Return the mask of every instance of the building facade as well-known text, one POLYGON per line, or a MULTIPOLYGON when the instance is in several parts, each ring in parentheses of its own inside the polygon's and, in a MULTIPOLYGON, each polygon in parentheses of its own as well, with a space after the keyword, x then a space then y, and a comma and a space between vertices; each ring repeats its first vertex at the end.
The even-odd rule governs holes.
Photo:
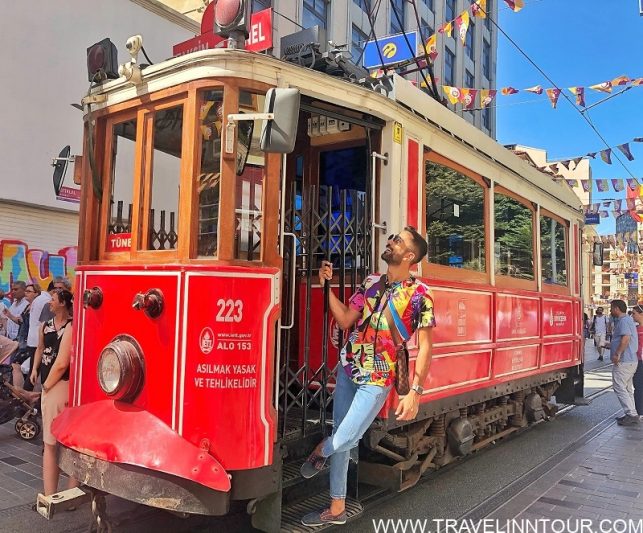
MULTIPOLYGON (((327 39, 338 45, 345 44, 355 62, 361 63, 362 51, 367 41, 406 31, 419 30, 424 42, 446 22, 452 21, 471 6, 473 0, 417 0, 413 3, 402 0, 385 1, 371 0, 251 0, 253 12, 270 7, 274 9, 273 24, 273 54, 279 58, 281 53, 279 42, 281 37, 317 25, 325 29, 327 39)), ((464 45, 458 36, 455 27, 450 37, 445 34, 438 34, 437 41, 438 56, 433 66, 441 98, 445 96, 441 85, 478 89, 496 89, 497 29, 493 22, 497 20, 499 0, 486 0, 487 10, 490 16, 483 19, 472 16, 464 45)), ((463 110, 461 104, 448 105, 455 112, 495 139, 496 135, 496 111, 493 105, 481 110, 476 102, 473 110, 463 110)), ((164 4, 198 21, 208 0, 161 0, 164 4)), ((407 76, 421 85, 424 79, 418 72, 407 76)), ((155 3, 159 0, 147 0, 155 3)))

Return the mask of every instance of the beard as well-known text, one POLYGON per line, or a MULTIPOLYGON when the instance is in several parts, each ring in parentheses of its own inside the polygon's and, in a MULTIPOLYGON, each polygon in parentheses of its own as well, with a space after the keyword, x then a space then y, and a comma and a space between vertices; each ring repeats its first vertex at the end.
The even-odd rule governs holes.
POLYGON ((381 255, 381 259, 389 265, 396 266, 400 265, 402 262, 402 257, 396 256, 394 252, 391 249, 387 247, 381 255))

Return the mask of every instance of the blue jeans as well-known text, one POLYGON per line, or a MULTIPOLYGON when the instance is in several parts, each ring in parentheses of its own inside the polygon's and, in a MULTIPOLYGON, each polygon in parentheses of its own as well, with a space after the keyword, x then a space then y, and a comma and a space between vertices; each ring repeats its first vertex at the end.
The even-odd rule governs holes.
POLYGON ((334 396, 333 415, 333 434, 325 440, 320 453, 325 457, 330 457, 330 496, 334 499, 345 499, 347 490, 347 477, 350 455, 350 450, 358 445, 359 441, 371 424, 387 399, 391 387, 385 387, 374 385, 357 385, 348 377, 345 371, 340 365, 337 372, 337 379, 334 396))

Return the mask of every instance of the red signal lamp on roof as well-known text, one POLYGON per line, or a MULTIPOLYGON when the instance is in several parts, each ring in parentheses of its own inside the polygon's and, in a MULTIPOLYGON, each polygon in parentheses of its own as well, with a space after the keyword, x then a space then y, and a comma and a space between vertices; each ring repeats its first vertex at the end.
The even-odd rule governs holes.
POLYGON ((250 2, 247 0, 217 0, 214 10, 214 30, 216 34, 226 37, 235 37, 235 34, 242 33, 244 38, 247 38, 249 34, 248 27, 250 23, 250 2))
POLYGON ((116 46, 111 42, 109 38, 105 38, 99 42, 87 48, 87 61, 88 79, 90 82, 99 83, 107 79, 116 79, 119 77, 118 70, 118 59, 116 46))

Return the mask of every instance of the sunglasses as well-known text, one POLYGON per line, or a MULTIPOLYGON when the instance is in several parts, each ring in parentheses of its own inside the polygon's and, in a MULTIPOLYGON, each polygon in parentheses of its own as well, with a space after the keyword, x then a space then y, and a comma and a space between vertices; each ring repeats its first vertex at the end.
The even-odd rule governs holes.
POLYGON ((643 307, 639 305, 632 307, 632 309, 633 311, 639 314, 643 314, 643 307))
POLYGON ((404 242, 400 235, 398 234, 390 234, 387 240, 389 241, 393 241, 394 243, 398 245, 400 244, 404 244, 404 242))

